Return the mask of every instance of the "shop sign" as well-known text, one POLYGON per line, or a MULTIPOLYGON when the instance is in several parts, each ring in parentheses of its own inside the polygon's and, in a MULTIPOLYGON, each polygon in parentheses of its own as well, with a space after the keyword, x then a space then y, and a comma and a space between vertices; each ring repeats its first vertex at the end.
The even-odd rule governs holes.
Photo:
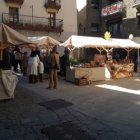
POLYGON ((111 5, 107 6, 103 8, 102 9, 102 16, 105 16, 110 15, 115 13, 122 12, 123 6, 122 2, 118 2, 116 3, 115 3, 111 5))

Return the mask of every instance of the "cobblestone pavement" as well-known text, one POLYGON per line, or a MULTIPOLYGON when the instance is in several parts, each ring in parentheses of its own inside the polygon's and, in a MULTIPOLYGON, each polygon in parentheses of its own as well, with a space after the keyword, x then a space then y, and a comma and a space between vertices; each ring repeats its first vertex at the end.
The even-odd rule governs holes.
MULTIPOLYGON (((49 140, 48 136, 44 134, 41 130, 48 127, 53 126, 59 125, 67 122, 71 122, 80 128, 82 132, 86 132, 90 136, 91 140, 140 140, 140 134, 139 132, 140 128, 140 105, 139 99, 140 101, 139 92, 140 94, 139 82, 132 78, 133 79, 128 79, 113 81, 93 83, 93 84, 89 86, 79 87, 61 80, 59 84, 59 88, 56 90, 49 90, 45 89, 47 86, 47 80, 43 83, 39 83, 35 85, 29 85, 25 79, 22 79, 19 83, 15 91, 15 98, 11 100, 0 101, 0 140, 49 140), (73 105, 52 110, 47 109, 47 107, 42 106, 41 103, 46 103, 49 101, 57 100, 55 99, 62 99, 71 103, 73 105), (121 87, 126 88, 131 90, 131 92, 119 91, 115 90, 116 85, 121 87), (114 90, 107 89, 99 87, 106 84, 114 86, 114 90)), ((68 137, 64 139, 72 140, 68 137)))

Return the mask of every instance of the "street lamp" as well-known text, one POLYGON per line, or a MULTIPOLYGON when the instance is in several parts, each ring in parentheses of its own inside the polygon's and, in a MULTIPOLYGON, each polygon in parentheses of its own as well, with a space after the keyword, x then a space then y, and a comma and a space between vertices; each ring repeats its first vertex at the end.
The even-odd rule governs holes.
POLYGON ((129 34, 129 39, 132 40, 133 38, 133 34, 129 34))

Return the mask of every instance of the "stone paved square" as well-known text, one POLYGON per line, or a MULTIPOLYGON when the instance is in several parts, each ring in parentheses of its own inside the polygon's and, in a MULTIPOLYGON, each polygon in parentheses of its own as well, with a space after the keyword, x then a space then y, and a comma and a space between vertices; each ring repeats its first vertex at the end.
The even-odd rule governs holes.
POLYGON ((46 109, 54 111, 60 109, 68 107, 73 105, 73 104, 62 99, 55 99, 57 100, 46 101, 48 102, 39 103, 39 105, 44 106, 46 109))

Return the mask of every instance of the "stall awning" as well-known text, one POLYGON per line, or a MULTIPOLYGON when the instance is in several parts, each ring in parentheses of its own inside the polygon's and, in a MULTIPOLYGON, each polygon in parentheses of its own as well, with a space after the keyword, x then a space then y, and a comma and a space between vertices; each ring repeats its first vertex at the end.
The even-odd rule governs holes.
POLYGON ((32 41, 38 45, 43 45, 50 46, 53 45, 51 46, 58 45, 60 44, 60 42, 49 36, 44 36, 40 37, 28 37, 28 39, 32 41))
POLYGON ((27 43, 29 44, 34 43, 28 39, 28 38, 14 30, 6 25, 2 23, 0 25, 0 42, 5 43, 10 43, 14 45, 26 44, 27 43))
POLYGON ((140 37, 133 37, 132 41, 136 42, 136 43, 140 44, 140 37))
POLYGON ((61 44, 65 47, 69 46, 73 46, 77 48, 82 47, 88 48, 92 47, 90 48, 105 47, 110 47, 110 48, 114 47, 118 47, 118 44, 113 42, 110 42, 106 40, 101 37, 95 37, 79 36, 73 35, 70 37, 63 43, 61 44))
POLYGON ((118 44, 120 47, 125 48, 133 48, 131 49, 136 48, 136 49, 140 48, 140 44, 137 43, 129 39, 123 39, 111 38, 111 41, 118 44))

